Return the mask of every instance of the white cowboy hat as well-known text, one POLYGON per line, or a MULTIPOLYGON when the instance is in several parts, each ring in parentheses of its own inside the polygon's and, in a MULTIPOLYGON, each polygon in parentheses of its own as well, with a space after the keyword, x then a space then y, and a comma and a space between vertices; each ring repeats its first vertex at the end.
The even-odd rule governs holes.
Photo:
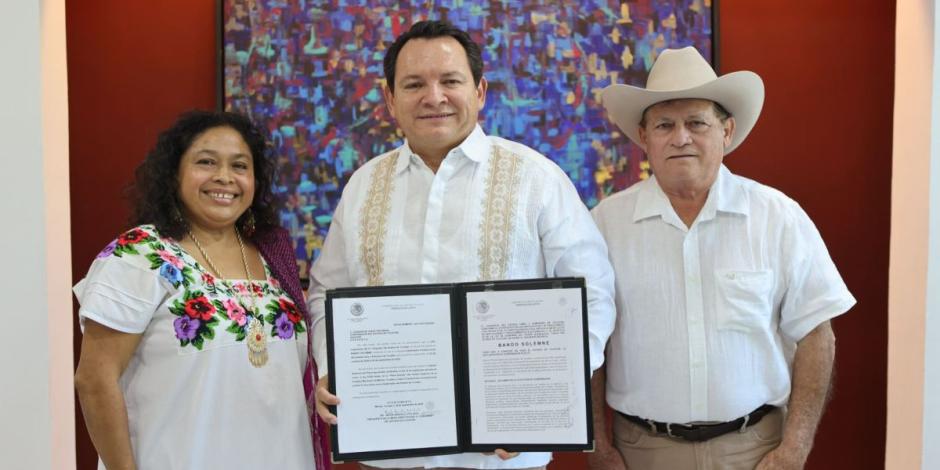
POLYGON ((719 103, 734 116, 736 125, 733 139, 724 154, 729 153, 742 143, 754 126, 762 108, 764 97, 764 87, 761 78, 755 73, 748 71, 738 71, 718 77, 711 67, 695 48, 690 46, 682 49, 667 49, 661 52, 650 71, 645 89, 628 85, 616 84, 608 86, 602 90, 601 99, 610 119, 635 143, 640 144, 638 129, 644 110, 659 102, 677 99, 705 99, 719 103))

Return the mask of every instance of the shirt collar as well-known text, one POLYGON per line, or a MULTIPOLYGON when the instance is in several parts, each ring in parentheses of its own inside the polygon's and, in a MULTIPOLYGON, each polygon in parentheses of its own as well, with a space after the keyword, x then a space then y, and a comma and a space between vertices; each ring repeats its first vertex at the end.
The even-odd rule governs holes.
MULTIPOLYGON (((709 194, 698 218, 700 220, 708 220, 714 218, 717 211, 749 215, 749 202, 739 180, 722 164, 715 181, 710 189, 709 194)), ((636 222, 649 217, 659 216, 666 220, 676 216, 667 197, 659 185, 654 174, 644 185, 639 192, 632 220, 636 222)))
MULTIPOLYGON (((472 131, 445 159, 452 155, 457 156, 463 155, 472 161, 479 163, 485 161, 489 154, 492 145, 478 123, 472 131)), ((400 173, 409 167, 410 164, 417 163, 421 157, 412 151, 406 138, 399 152, 398 159, 396 163, 396 173, 400 173)))
POLYGON ((726 166, 722 164, 719 170, 719 174, 713 187, 713 191, 717 194, 715 208, 717 211, 740 214, 747 216, 749 213, 749 201, 740 179, 735 177, 726 166))
POLYGON ((459 152, 474 162, 480 163, 486 160, 490 153, 492 144, 483 131, 481 127, 477 124, 471 134, 458 146, 459 152))
POLYGON ((654 174, 644 183, 638 194, 633 216, 633 222, 637 222, 644 219, 656 216, 660 216, 664 218, 673 211, 669 202, 668 198, 662 190, 657 181, 654 174))

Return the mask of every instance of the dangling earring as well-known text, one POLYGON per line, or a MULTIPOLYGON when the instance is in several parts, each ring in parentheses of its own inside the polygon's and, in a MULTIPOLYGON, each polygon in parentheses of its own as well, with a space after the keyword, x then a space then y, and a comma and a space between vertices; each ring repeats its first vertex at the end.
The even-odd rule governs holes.
POLYGON ((252 237, 254 234, 256 228, 255 223, 255 218, 253 212, 250 207, 243 216, 242 227, 242 232, 248 237, 252 237))
POLYGON ((172 218, 173 222, 181 226, 182 227, 186 228, 188 224, 186 222, 182 215, 180 210, 178 204, 174 204, 172 211, 172 218))

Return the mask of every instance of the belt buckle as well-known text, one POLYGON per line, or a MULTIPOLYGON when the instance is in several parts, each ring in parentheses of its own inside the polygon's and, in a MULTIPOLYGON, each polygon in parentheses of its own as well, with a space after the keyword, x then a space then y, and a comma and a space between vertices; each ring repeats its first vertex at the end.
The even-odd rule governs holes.
POLYGON ((668 436, 672 438, 680 438, 672 433, 671 427, 673 423, 668 423, 667 421, 666 425, 667 435, 668 436))
POLYGON ((667 436, 677 439, 686 439, 685 437, 676 435, 672 433, 672 426, 674 425, 683 427, 689 430, 693 430, 693 425, 685 423, 666 423, 667 436))
POLYGON ((750 414, 748 414, 743 417, 743 422, 738 432, 742 433, 746 432, 746 429, 748 425, 750 418, 750 414))

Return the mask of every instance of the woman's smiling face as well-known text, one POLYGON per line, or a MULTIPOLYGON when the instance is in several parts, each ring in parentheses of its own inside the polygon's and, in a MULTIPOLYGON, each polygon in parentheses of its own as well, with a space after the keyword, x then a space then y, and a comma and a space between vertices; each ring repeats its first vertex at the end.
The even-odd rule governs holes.
POLYGON ((215 127, 207 130, 196 137, 181 158, 177 174, 179 196, 184 214, 189 223, 208 229, 220 229, 233 226, 238 219, 252 204, 255 190, 255 180, 252 153, 240 133, 229 127, 215 127))

